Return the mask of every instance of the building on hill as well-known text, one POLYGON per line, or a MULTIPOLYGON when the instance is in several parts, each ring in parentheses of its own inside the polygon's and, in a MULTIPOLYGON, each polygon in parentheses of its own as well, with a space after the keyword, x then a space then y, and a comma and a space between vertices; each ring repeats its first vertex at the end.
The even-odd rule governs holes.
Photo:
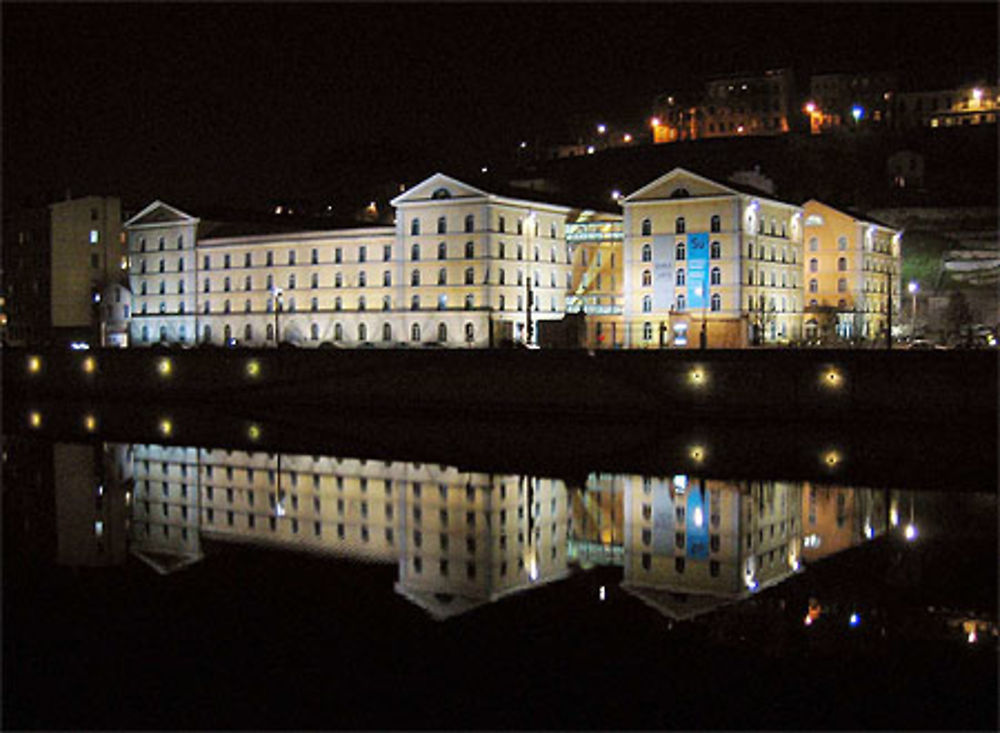
POLYGON ((896 75, 886 72, 867 72, 855 74, 837 73, 814 75, 810 77, 809 96, 803 111, 809 117, 811 134, 820 134, 838 130, 852 130, 884 125, 887 121, 891 101, 897 86, 896 75))
POLYGON ((894 94, 889 112, 892 127, 898 131, 922 127, 939 128, 996 124, 1000 105, 1000 87, 994 84, 987 84, 984 79, 974 83, 937 91, 908 91, 894 94))
POLYGON ((802 296, 802 207, 722 184, 678 167, 624 198, 624 315, 627 347, 642 348, 699 346, 737 348, 750 345, 791 343, 801 337, 802 296))

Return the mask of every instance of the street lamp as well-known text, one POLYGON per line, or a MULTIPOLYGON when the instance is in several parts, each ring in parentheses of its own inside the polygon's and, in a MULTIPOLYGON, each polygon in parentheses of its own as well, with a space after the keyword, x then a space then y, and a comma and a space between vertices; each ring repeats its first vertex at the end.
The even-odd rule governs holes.
POLYGON ((915 281, 908 282, 908 292, 912 295, 911 314, 911 329, 910 333, 911 341, 911 345, 915 337, 915 319, 917 303, 917 294, 919 290, 919 284, 915 281))
POLYGON ((283 290, 279 287, 273 287, 272 292, 275 299, 275 308, 274 312, 275 324, 275 346, 277 347, 280 341, 280 329, 279 316, 283 303, 283 290))

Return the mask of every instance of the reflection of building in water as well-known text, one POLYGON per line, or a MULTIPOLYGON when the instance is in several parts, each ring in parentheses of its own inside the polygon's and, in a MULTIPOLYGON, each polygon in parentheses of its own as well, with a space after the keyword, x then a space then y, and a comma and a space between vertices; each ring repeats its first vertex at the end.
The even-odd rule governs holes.
POLYGON ((261 543, 400 565, 396 591, 436 617, 446 617, 529 586, 566 575, 567 498, 563 482, 519 476, 470 473, 448 466, 302 455, 275 454, 146 445, 134 446, 136 497, 132 534, 134 551, 162 571, 201 558, 201 538, 261 543))
POLYGON ((783 580, 799 568, 801 530, 799 517, 801 487, 796 484, 770 481, 724 482, 677 476, 672 478, 625 477, 625 569, 623 587, 661 612, 676 618, 689 618, 783 580))
POLYGON ((56 443, 52 445, 53 459, 53 478, 57 539, 57 563, 65 565, 109 565, 124 562, 127 550, 128 507, 131 502, 132 481, 128 447, 118 444, 82 444, 56 443))
POLYGON ((834 487, 821 487, 807 482, 803 485, 802 504, 803 559, 807 561, 817 560, 847 549, 884 534, 886 529, 886 492, 881 490, 834 487))
POLYGON ((569 542, 570 560, 578 562, 585 568, 592 564, 603 565, 620 565, 623 560, 623 502, 624 492, 622 475, 598 473, 589 475, 583 491, 574 491, 569 493, 572 531, 569 542))

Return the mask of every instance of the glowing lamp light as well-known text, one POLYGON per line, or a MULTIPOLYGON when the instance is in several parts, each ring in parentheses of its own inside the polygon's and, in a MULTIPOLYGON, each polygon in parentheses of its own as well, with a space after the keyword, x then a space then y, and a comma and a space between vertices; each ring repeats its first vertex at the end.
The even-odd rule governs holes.
POLYGON ((602 585, 601 587, 600 585, 598 596, 600 601, 604 601, 606 598, 606 590, 604 585, 602 585))
POLYGON ((674 488, 677 493, 683 493, 686 489, 688 481, 688 477, 685 475, 675 475, 673 478, 673 482, 674 488))
POLYGON ((249 439, 255 441, 259 439, 261 435, 261 430, 259 426, 255 424, 251 424, 248 429, 248 435, 249 439))
POLYGON ((707 383, 707 374, 701 367, 695 367, 688 372, 688 380, 690 384, 697 387, 702 386, 707 383))
POLYGON ((602 123, 597 125, 597 132, 600 134, 605 134, 607 130, 606 125, 602 123))
POLYGON ((898 526, 899 522, 899 516, 897 507, 894 502, 890 509, 890 524, 894 527, 898 526))
POLYGON ((529 577, 532 582, 538 579, 539 575, 538 565, 537 560, 533 557, 530 562, 529 567, 529 577))
POLYGON ((40 357, 36 355, 28 356, 27 363, 27 369, 29 373, 36 374, 40 372, 42 365, 42 361, 40 357))
POLYGON ((705 456, 705 449, 701 446, 692 446, 690 450, 689 454, 692 460, 699 463, 703 461, 705 456))
POLYGON ((483 166, 481 169, 481 173, 485 173, 484 174, 488 172, 488 168, 487 166, 483 166))
POLYGON ((843 378, 840 372, 835 368, 832 367, 827 369, 822 373, 821 382, 829 388, 838 388, 842 386, 843 382, 843 378))
POLYGON ((812 625, 813 621, 813 620, 811 616, 807 614, 804 618, 804 626, 808 626, 812 625))
POLYGON ((968 633, 967 638, 967 642, 971 644, 977 642, 977 634, 974 625, 968 633))
POLYGON ((981 101, 983 94, 982 89, 974 88, 972 92, 973 99, 977 102, 981 101))
POLYGON ((661 122, 659 118, 654 116, 651 120, 651 125, 652 127, 656 127, 660 126, 661 122))
POLYGON ((95 432, 97 425, 97 419, 93 414, 89 414, 84 417, 84 427, 87 432, 95 432))
POLYGON ((856 613, 852 613, 849 618, 849 624, 852 628, 857 627, 860 623, 860 616, 856 613))
POLYGON ((917 535, 917 530, 916 526, 912 523, 908 523, 904 529, 904 536, 907 541, 912 541, 916 539, 917 535))
POLYGON ((864 108, 859 105, 854 105, 851 109, 851 114, 855 121, 856 122, 864 118, 864 108))
POLYGON ((519 146, 521 150, 522 149, 526 149, 527 147, 527 143, 526 141, 522 141, 519 146))
POLYGON ((83 360, 82 364, 82 368, 85 374, 93 374, 96 370, 96 360, 92 357, 88 357, 83 360))
POLYGON ((632 134, 626 133, 625 133, 623 137, 623 142, 628 143, 632 142, 633 138, 632 134))
POLYGON ((591 145, 587 147, 587 151, 586 149, 587 154, 593 154, 595 151, 595 147, 591 145))
POLYGON ((817 110, 815 103, 810 102, 805 105, 805 111, 810 114, 812 114, 817 110))
POLYGON ((836 466, 841 462, 841 457, 837 451, 829 451, 824 455, 823 459, 827 466, 831 467, 831 468, 836 466))
POLYGON ((737 128, 737 132, 739 133, 743 133, 744 131, 744 127, 743 125, 739 125, 737 128))
POLYGON ((172 373, 172 369, 173 369, 171 360, 168 358, 164 358, 158 361, 157 370, 160 375, 164 377, 168 377, 172 373))
POLYGON ((169 437, 173 431, 173 423, 169 418, 165 418, 160 421, 158 426, 160 434, 165 437, 169 437))
POLYGON ((704 520, 703 511, 701 507, 696 507, 693 513, 693 519, 695 526, 699 528, 703 526, 704 520))
POLYGON ((30 427, 37 429, 41 427, 42 423, 42 416, 40 412, 36 411, 31 411, 33 412, 29 413, 28 420, 30 427))
POLYGON ((907 284, 907 289, 910 294, 914 294, 919 291, 919 285, 916 281, 912 281, 907 284))
POLYGON ((251 378, 255 378, 259 376, 261 371, 261 366, 258 360, 254 359, 248 362, 246 366, 246 372, 247 376, 251 378))
POLYGON ((611 198, 616 201, 620 199, 622 195, 620 191, 616 189, 611 192, 611 198))

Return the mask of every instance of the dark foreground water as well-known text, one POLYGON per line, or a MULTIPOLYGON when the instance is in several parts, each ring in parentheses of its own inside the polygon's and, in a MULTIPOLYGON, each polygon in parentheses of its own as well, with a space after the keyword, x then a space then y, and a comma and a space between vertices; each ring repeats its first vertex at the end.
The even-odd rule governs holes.
POLYGON ((655 471, 579 472, 572 476, 480 471, 464 454, 451 463, 386 460, 384 443, 374 455, 237 449, 139 442, 70 440, 39 428, 6 435, 4 446, 3 724, 6 729, 601 728, 874 728, 995 729, 997 725, 997 513, 995 485, 966 480, 941 491, 839 483, 825 468, 810 477, 700 475, 697 444, 673 467, 660 461, 655 471))

